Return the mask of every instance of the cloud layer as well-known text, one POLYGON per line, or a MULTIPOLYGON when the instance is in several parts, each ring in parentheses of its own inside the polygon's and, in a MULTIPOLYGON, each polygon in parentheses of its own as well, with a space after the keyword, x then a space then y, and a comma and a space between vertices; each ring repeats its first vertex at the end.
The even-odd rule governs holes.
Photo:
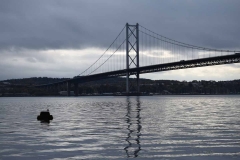
MULTIPOLYGON (((85 1, 74 0, 70 1, 56 0, 44 0, 38 1, 24 0, 20 1, 8 0, 4 0, 0 2, 0 67, 0 79, 20 78, 36 76, 65 77, 71 77, 77 75, 98 58, 98 57, 110 44, 127 22, 131 24, 137 23, 167 37, 180 41, 200 46, 221 49, 236 50, 240 50, 239 32, 240 24, 239 18, 240 12, 239 8, 240 1, 236 0, 229 1, 223 0, 200 0, 194 1, 190 0, 180 1, 171 0, 161 1, 148 1, 144 0, 124 1, 111 1, 107 0, 95 1, 91 0, 85 1)), ((210 75, 214 79, 226 79, 225 76, 235 78, 240 78, 236 73, 239 73, 239 65, 224 65, 221 72, 216 76, 211 74, 207 74, 205 69, 191 69, 192 73, 188 70, 174 71, 158 74, 160 79, 166 74, 166 79, 178 79, 179 75, 182 75, 183 79, 194 79, 195 72, 199 73, 197 78, 202 79, 208 79, 207 75, 210 75)), ((208 67, 208 72, 218 70, 219 67, 208 67)), ((152 74, 151 78, 155 78, 157 74, 152 74)))

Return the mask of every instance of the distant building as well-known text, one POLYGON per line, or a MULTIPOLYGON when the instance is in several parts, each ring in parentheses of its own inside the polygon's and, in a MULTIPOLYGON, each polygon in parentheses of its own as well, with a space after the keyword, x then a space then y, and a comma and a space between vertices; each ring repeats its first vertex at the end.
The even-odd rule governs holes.
POLYGON ((5 85, 11 85, 11 83, 7 82, 1 82, 5 85))
MULTIPOLYGON (((66 91, 60 91, 59 94, 63 96, 67 96, 68 92, 66 91)), ((74 91, 70 91, 70 96, 74 96, 74 91)))

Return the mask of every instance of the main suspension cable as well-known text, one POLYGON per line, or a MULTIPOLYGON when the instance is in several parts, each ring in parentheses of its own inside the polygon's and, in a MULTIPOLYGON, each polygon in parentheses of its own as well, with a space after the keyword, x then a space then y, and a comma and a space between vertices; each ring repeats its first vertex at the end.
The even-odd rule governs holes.
POLYGON ((115 42, 121 34, 125 28, 126 27, 125 25, 118 35, 111 44, 99 58, 91 65, 85 70, 81 73, 77 76, 80 76, 84 73, 89 69, 101 59, 111 47, 115 42))
MULTIPOLYGON (((209 51, 213 51, 228 52, 240 52, 238 51, 222 50, 207 48, 193 45, 185 43, 171 39, 156 33, 148 29, 143 26, 139 25, 141 27, 149 31, 149 32, 153 32, 152 33, 157 35, 165 39, 170 40, 168 41, 157 38, 156 39, 162 40, 162 41, 177 45, 181 46, 184 47, 197 49, 201 50, 200 49, 209 51), (172 42, 168 42, 170 41, 174 41, 172 42), (175 44, 178 43, 180 43, 178 44, 175 44), (173 42, 174 42, 175 42, 174 44, 173 42), (182 44, 180 45, 179 44, 182 44)), ((152 36, 148 34, 150 36, 154 38, 156 38, 152 36)), ((147 34, 146 32, 145 34, 147 34)))

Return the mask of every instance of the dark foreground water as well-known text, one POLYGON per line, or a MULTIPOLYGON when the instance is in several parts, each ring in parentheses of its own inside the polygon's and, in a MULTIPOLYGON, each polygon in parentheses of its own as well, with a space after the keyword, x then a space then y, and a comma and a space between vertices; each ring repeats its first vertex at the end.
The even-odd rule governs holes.
POLYGON ((75 97, 25 98, 0 98, 0 159, 67 159, 127 159, 131 158, 144 159, 187 159, 191 160, 208 159, 240 159, 240 96, 151 96, 147 97, 75 97), (37 116, 41 110, 48 109, 49 109, 54 118, 50 124, 37 122, 37 116))

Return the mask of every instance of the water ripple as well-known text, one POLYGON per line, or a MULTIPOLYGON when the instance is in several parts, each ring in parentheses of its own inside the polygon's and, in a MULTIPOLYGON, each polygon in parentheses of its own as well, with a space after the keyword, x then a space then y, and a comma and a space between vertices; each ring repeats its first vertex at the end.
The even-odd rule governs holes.
POLYGON ((0 159, 32 159, 38 157, 38 159, 52 159, 56 160, 71 159, 127 159, 131 158, 144 159, 240 159, 240 107, 240 96, 161 96, 139 97, 109 97, 71 97, 27 98, 0 98, 0 159), (52 123, 41 123, 35 119, 40 111, 48 108, 54 117, 52 123))

